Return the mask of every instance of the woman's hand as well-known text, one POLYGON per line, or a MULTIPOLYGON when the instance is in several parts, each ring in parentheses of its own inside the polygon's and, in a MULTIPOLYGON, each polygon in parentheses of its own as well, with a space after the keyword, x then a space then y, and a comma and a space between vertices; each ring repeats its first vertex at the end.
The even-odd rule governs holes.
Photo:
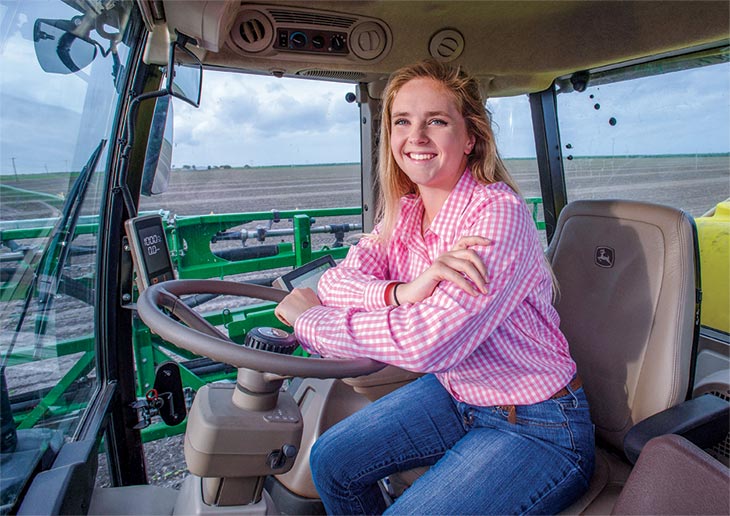
POLYGON ((296 288, 279 303, 275 310, 276 317, 283 323, 293 327, 296 320, 303 312, 315 306, 320 306, 321 302, 313 290, 309 288, 296 288))
POLYGON ((487 272, 486 267, 477 253, 470 247, 477 246, 486 246, 491 244, 491 240, 478 236, 467 236, 460 239, 451 250, 439 256, 430 267, 414 280, 397 286, 396 296, 400 304, 418 302, 430 296, 441 281, 449 281, 466 292, 473 296, 487 293, 487 272))

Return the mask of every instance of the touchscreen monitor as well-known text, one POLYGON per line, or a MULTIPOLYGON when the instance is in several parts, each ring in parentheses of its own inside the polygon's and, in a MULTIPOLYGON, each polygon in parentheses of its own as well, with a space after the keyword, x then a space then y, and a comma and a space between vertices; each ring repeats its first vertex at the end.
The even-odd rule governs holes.
POLYGON ((291 291, 295 288, 310 288, 317 294, 317 285, 320 278, 327 269, 336 265, 334 259, 329 255, 325 255, 294 270, 284 275, 275 282, 275 286, 291 291))

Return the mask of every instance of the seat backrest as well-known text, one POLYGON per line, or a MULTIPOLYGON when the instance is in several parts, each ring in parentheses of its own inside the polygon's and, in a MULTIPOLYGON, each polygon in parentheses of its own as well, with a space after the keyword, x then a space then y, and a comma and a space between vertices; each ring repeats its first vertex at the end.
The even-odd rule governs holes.
POLYGON ((622 451, 624 434, 636 423, 685 399, 688 391, 695 321, 695 257, 692 219, 683 211, 669 207, 632 201, 593 200, 572 202, 561 212, 555 233, 547 252, 559 284, 560 292, 556 305, 561 318, 561 328, 566 336, 584 382, 598 438, 622 451))

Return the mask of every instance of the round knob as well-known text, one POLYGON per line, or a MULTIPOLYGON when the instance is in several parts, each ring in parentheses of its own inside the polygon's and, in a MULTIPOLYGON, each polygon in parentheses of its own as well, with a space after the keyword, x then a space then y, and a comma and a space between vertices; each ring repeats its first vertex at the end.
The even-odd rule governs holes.
POLYGON ((304 33, 300 32, 293 32, 290 38, 291 43, 294 48, 302 48, 306 45, 307 41, 307 37, 304 33))
POLYGON ((293 445, 289 444, 285 444, 282 448, 282 454, 287 458, 293 458, 297 455, 298 451, 297 447, 293 445))
POLYGON ((298 344, 294 335, 278 328, 266 327, 257 327, 250 330, 245 337, 244 345, 250 348, 260 350, 289 355, 297 348, 298 344))
POLYGON ((345 48, 346 42, 344 37, 340 35, 334 35, 331 40, 331 49, 335 51, 341 51, 345 48))
POLYGON ((321 35, 317 35, 312 38, 312 46, 317 49, 319 49, 323 48, 325 44, 325 40, 323 36, 321 35))

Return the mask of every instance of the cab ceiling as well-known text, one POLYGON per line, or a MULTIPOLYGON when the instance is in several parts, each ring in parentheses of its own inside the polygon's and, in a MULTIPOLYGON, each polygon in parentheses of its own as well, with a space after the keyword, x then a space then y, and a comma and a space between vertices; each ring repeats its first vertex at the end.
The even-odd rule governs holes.
MULTIPOLYGON (((721 42, 730 37, 730 2, 724 1, 342 1, 270 1, 266 2, 167 0, 162 3, 169 30, 177 29, 197 39, 205 50, 203 61, 205 65, 288 76, 310 76, 358 82, 383 81, 394 69, 430 56, 429 44, 433 35, 447 28, 464 36, 463 51, 454 61, 480 77, 487 93, 496 96, 541 91, 548 87, 554 78, 581 70, 592 69, 654 55, 721 42), (385 38, 384 50, 374 58, 372 53, 362 59, 302 51, 274 51, 272 47, 252 52, 241 49, 240 38, 233 40, 236 33, 241 34, 241 13, 248 10, 269 13, 271 8, 290 7, 292 11, 356 18, 362 23, 374 20, 382 29, 376 38, 385 38)), ((289 21, 287 29, 301 28, 311 38, 308 22, 289 21)), ((152 1, 159 13, 160 1, 152 1)))

